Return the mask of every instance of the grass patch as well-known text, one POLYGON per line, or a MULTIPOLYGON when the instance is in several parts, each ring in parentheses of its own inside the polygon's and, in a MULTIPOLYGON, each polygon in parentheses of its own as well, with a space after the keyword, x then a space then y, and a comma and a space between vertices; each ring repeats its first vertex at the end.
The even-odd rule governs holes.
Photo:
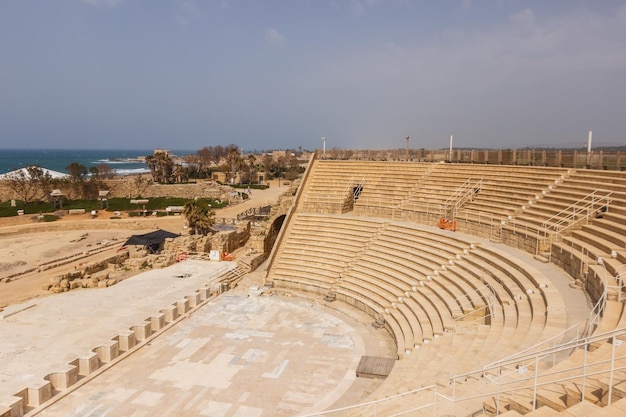
MULTIPOLYGON (((0 217, 8 217, 17 216, 17 210, 24 210, 24 215, 33 215, 56 212, 60 209, 54 207, 52 203, 44 202, 25 203, 22 201, 16 201, 16 206, 12 207, 10 201, 0 202, 0 217)), ((148 203, 144 208, 151 214, 155 210, 158 216, 166 216, 165 208, 169 206, 183 206, 191 199, 179 198, 166 198, 150 198, 148 203)), ((108 212, 120 211, 127 212, 131 215, 137 215, 144 209, 143 205, 130 204, 130 199, 124 198, 110 198, 109 203, 108 212)), ((62 210, 65 211, 72 209, 84 209, 87 213, 93 210, 102 210, 100 200, 64 200, 62 210)), ((213 209, 222 208, 228 205, 228 201, 224 201, 209 199, 199 199, 199 201, 205 203, 213 209)))

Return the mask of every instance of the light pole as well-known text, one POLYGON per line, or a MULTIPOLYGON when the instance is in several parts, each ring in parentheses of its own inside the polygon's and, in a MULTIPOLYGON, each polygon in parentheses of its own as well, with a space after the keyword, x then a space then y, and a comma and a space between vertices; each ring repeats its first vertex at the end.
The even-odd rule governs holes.
POLYGON ((321 139, 323 143, 323 159, 325 159, 326 145, 326 137, 322 137, 321 139))
POLYGON ((449 158, 450 162, 452 162, 452 158, 453 144, 453 135, 450 136, 449 153, 449 158))
POLYGON ((408 136, 406 136, 406 160, 409 161, 409 143, 410 137, 408 136))

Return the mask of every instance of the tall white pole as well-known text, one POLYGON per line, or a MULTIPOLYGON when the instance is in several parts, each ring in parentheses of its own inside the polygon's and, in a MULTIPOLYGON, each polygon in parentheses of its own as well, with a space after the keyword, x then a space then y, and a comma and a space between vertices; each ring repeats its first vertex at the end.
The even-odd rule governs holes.
POLYGON ((410 137, 408 136, 406 136, 406 159, 408 162, 409 158, 409 143, 410 137))
POLYGON ((325 159, 326 145, 326 137, 322 137, 321 139, 323 142, 323 159, 325 159))
POLYGON ((452 157, 453 141, 453 135, 451 135, 450 138, 449 152, 450 156, 450 161, 452 161, 452 157))
POLYGON ((592 140, 592 131, 589 131, 588 137, 588 141, 587 152, 589 153, 591 152, 592 140))

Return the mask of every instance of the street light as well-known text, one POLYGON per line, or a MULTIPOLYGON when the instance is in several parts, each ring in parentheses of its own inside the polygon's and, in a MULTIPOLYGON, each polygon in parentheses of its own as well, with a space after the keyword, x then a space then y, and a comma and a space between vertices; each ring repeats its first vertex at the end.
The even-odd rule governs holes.
POLYGON ((410 137, 408 136, 404 139, 406 139, 406 160, 409 161, 409 143, 410 137))
POLYGON ((322 137, 321 139, 323 143, 323 159, 325 159, 326 145, 326 137, 322 137))

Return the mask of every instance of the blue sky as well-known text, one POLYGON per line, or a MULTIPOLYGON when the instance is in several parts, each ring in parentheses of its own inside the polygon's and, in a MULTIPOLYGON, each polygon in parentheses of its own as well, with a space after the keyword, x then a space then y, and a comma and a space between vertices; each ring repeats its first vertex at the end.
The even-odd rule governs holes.
POLYGON ((234 143, 245 149, 321 148, 321 137, 327 137, 326 148, 404 148, 408 134, 412 148, 447 147, 451 133, 456 147, 586 146, 588 131, 593 130, 593 146, 626 145, 626 2, 607 0, 482 0, 447 1, 377 0, 218 0, 0 0, 0 148, 106 148, 141 149, 158 147, 195 150, 207 146, 234 143))

